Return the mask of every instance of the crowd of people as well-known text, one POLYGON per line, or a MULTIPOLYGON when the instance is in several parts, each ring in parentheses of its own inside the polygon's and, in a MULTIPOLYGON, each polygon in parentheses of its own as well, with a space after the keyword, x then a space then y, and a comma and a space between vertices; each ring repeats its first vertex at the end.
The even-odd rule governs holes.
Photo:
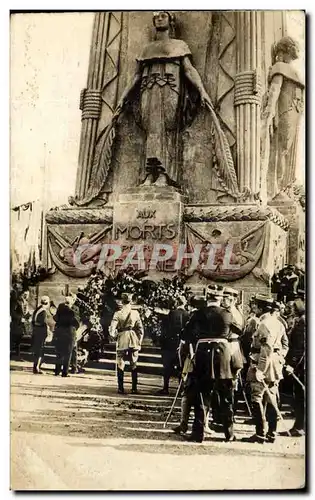
MULTIPOLYGON (((288 433, 293 436, 303 436, 305 431, 305 311, 304 296, 293 295, 286 303, 275 300, 270 296, 254 295, 249 302, 250 313, 246 318, 238 303, 238 291, 230 287, 221 288, 210 284, 202 296, 195 296, 188 302, 184 295, 174 299, 173 306, 162 322, 162 333, 160 341, 163 369, 163 387, 157 394, 168 395, 170 379, 174 375, 178 377, 179 383, 177 394, 181 396, 181 422, 173 431, 195 442, 202 442, 209 429, 209 421, 213 428, 224 433, 225 440, 231 442, 235 441, 234 423, 240 397, 244 399, 256 431, 247 441, 262 443, 275 441, 281 412, 281 386, 288 380, 292 381, 292 398, 295 422, 288 433), (189 416, 193 408, 194 416, 191 435, 187 436, 189 416)), ((56 309, 47 296, 41 297, 40 303, 31 316, 33 361, 33 373, 40 375, 45 343, 49 337, 56 349, 55 375, 68 376, 70 368, 76 373, 78 366, 80 316, 75 295, 69 294, 56 309), (53 315, 54 331, 50 332, 49 315, 53 315)), ((144 329, 139 312, 133 305, 133 294, 123 293, 117 299, 117 307, 108 329, 111 340, 116 342, 116 354, 118 393, 124 394, 124 371, 126 360, 130 363, 132 378, 132 393, 138 393, 138 372, 137 363, 144 335, 144 329)), ((11 348, 18 352, 23 332, 23 326, 30 315, 28 308, 28 292, 23 292, 11 312, 11 348)))

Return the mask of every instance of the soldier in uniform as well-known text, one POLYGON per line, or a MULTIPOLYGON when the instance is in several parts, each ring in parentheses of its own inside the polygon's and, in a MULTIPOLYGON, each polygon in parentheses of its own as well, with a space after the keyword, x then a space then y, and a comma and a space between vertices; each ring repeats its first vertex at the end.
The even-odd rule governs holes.
POLYGON ((123 293, 121 296, 120 310, 116 311, 111 322, 109 329, 109 333, 112 338, 116 340, 116 357, 117 367, 118 389, 118 394, 124 394, 124 369, 126 359, 129 361, 132 373, 132 393, 137 395, 137 363, 144 333, 143 325, 138 311, 133 309, 131 303, 132 298, 130 294, 123 293))
MULTIPOLYGON (((239 292, 231 287, 224 287, 223 294, 222 307, 230 313, 232 318, 228 340, 229 340, 231 349, 237 353, 241 352, 241 348, 240 339, 243 332, 244 324, 244 319, 243 315, 240 311, 236 304, 238 299, 239 292)), ((238 401, 241 394, 241 388, 242 380, 238 378, 234 383, 234 391, 233 395, 234 407, 234 412, 236 412, 238 401)), ((243 358, 243 362, 246 360, 243 358)))
POLYGON ((293 381, 294 408, 295 420, 293 427, 290 431, 291 436, 301 436, 305 434, 305 421, 304 417, 305 409, 305 396, 303 388, 300 383, 304 384, 305 358, 305 306, 304 301, 300 299, 296 299, 294 303, 294 308, 297 316, 293 327, 291 331, 288 355, 286 361, 287 363, 286 370, 289 375, 293 373, 299 378, 300 384, 295 378, 293 381))
POLYGON ((225 287, 223 291, 222 307, 228 310, 232 315, 233 320, 231 326, 230 333, 240 336, 243 330, 244 326, 244 318, 242 313, 238 307, 237 303, 239 292, 231 287, 225 287))
POLYGON ((175 372, 175 368, 179 363, 177 348, 178 348, 181 332, 188 320, 189 314, 185 307, 187 302, 185 296, 179 296, 176 301, 176 307, 170 311, 167 317, 160 342, 161 346, 163 369, 164 369, 163 376, 163 382, 164 380, 163 389, 157 394, 164 395, 169 395, 169 383, 171 375, 175 372))
POLYGON ((256 314, 260 321, 258 328, 253 337, 250 356, 250 366, 247 375, 247 379, 250 383, 251 389, 251 393, 252 411, 256 429, 256 433, 249 438, 245 438, 243 441, 263 443, 266 441, 273 443, 276 437, 278 412, 279 382, 283 377, 282 372, 287 349, 283 344, 283 340, 285 333, 284 325, 272 313, 274 302, 272 298, 257 295, 255 298, 256 306, 256 314), (268 429, 265 428, 268 422, 268 429))
POLYGON ((33 326, 32 335, 33 364, 33 374, 41 374, 43 373, 40 369, 41 362, 43 357, 45 341, 47 337, 48 333, 47 316, 47 310, 49 309, 50 301, 48 296, 43 296, 41 299, 40 304, 35 310, 33 314, 32 321, 32 328, 33 326))
POLYGON ((233 391, 234 381, 243 365, 241 353, 231 349, 231 345, 228 339, 232 322, 232 315, 220 306, 223 293, 215 285, 208 288, 207 299, 207 306, 202 308, 195 312, 184 330, 183 339, 185 343, 192 344, 195 353, 192 377, 193 381, 192 388, 194 411, 194 420, 192 432, 188 439, 195 442, 202 442, 204 438, 204 430, 206 417, 211 404, 213 390, 219 395, 220 409, 225 437, 227 441, 235 441, 233 422, 233 391))

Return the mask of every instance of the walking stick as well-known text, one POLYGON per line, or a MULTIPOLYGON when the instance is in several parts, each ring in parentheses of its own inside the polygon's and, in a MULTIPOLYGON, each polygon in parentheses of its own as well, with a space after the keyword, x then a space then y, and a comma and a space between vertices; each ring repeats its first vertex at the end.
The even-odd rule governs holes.
POLYGON ((171 416, 175 406, 177 399, 179 395, 182 384, 182 377, 181 379, 178 386, 176 394, 173 401, 172 405, 168 414, 166 420, 163 425, 164 430, 165 429, 168 422, 171 416))

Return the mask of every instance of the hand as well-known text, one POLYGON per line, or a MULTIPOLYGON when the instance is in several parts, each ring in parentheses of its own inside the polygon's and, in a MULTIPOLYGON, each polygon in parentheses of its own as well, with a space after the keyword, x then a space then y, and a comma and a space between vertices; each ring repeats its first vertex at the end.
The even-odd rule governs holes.
POLYGON ((294 368, 292 366, 288 365, 286 365, 285 368, 286 372, 288 372, 286 373, 290 375, 294 372, 294 368))
POLYGON ((200 94, 201 104, 203 107, 207 104, 212 108, 213 108, 213 105, 211 100, 208 94, 204 91, 203 90, 200 94))
POLYGON ((257 381, 259 382, 263 382, 265 377, 264 376, 263 372, 261 370, 257 369, 256 368, 255 376, 257 381))

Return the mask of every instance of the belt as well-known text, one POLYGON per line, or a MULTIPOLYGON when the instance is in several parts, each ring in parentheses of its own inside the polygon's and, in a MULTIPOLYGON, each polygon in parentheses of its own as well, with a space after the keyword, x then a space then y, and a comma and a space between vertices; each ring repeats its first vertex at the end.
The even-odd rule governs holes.
POLYGON ((220 342, 221 343, 228 343, 228 340, 224 338, 202 338, 204 339, 199 339, 197 342, 196 348, 197 348, 199 344, 204 343, 220 342))
MULTIPOLYGON (((252 348, 251 350, 251 354, 260 353, 261 348, 252 348)), ((275 348, 274 347, 273 352, 279 352, 280 350, 280 348, 275 348)))

